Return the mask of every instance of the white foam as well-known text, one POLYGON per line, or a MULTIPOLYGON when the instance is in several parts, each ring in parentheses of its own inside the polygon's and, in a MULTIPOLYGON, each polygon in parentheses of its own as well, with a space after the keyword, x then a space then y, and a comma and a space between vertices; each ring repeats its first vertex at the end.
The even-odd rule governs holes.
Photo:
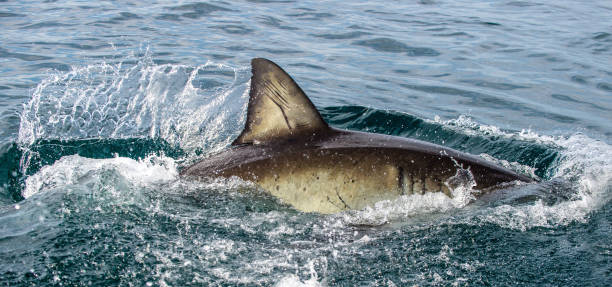
MULTIPOLYGON (((308 266, 310 275, 309 279, 302 281, 298 276, 294 274, 290 274, 285 276, 274 285, 276 287, 312 287, 325 286, 327 285, 324 279, 320 281, 317 272, 315 269, 315 263, 312 259, 308 262, 308 266)), ((322 260, 326 264, 326 260, 322 260)))
POLYGON ((476 216, 481 221, 493 223, 510 228, 524 230, 534 227, 551 227, 569 224, 573 222, 584 222, 588 220, 590 214, 605 205, 612 197, 612 147, 604 142, 592 139, 582 134, 577 134, 567 137, 559 137, 554 140, 555 144, 564 148, 561 152, 561 157, 553 177, 562 179, 574 184, 574 193, 570 200, 559 202, 553 205, 546 205, 540 200, 531 204, 515 206, 505 205, 488 209, 476 216))
POLYGON ((496 136, 508 135, 498 128, 498 127, 480 124, 476 122, 468 116, 464 115, 460 115, 457 119, 452 119, 444 121, 437 115, 432 122, 443 125, 449 128, 453 128, 454 127, 460 129, 462 133, 469 135, 498 135, 496 136))
POLYGON ((362 210, 340 213, 339 215, 344 223, 354 225, 365 225, 376 226, 409 218, 419 215, 435 213, 441 213, 456 209, 462 208, 475 200, 475 195, 480 191, 472 189, 477 185, 470 171, 466 169, 458 169, 456 175, 445 183, 451 192, 451 198, 440 192, 418 194, 404 195, 392 200, 384 200, 376 203, 372 206, 368 206, 362 210))
POLYGON ((175 161, 169 157, 161 156, 150 156, 141 160, 134 160, 129 158, 119 157, 107 159, 93 159, 82 157, 78 155, 70 155, 62 158, 49 166, 45 166, 35 174, 28 177, 25 182, 25 187, 21 195, 27 198, 44 190, 75 184, 82 184, 91 178, 99 176, 103 172, 109 170, 118 174, 133 186, 143 186, 143 187, 165 183, 173 181, 178 178, 178 173, 175 161))
MULTIPOLYGON (((378 202, 373 206, 369 206, 362 210, 345 212, 337 215, 342 218, 343 224, 358 225, 376 226, 404 219, 408 219, 414 216, 435 213, 441 213, 466 206, 466 202, 463 200, 463 196, 458 196, 459 199, 449 197, 442 193, 426 193, 422 195, 418 194, 401 196, 393 200, 386 200, 378 202)), ((462 187, 456 193, 469 192, 473 192, 462 187)))
MULTIPOLYGON (((535 227, 552 227, 569 224, 573 222, 585 222, 593 211, 598 210, 612 198, 612 146, 579 133, 568 136, 553 136, 539 135, 533 131, 525 130, 516 133, 506 132, 492 126, 480 125, 467 117, 461 116, 457 119, 442 122, 437 117, 436 122, 452 128, 456 128, 469 135, 491 135, 544 144, 552 148, 558 149, 560 153, 555 169, 551 176, 573 185, 568 187, 574 189, 570 200, 560 201, 552 205, 548 205, 540 200, 525 204, 507 205, 476 209, 466 214, 464 219, 459 221, 463 224, 480 224, 484 222, 492 223, 508 228, 523 230, 535 227)), ((420 214, 443 213, 464 207, 470 202, 474 191, 465 188, 453 190, 453 200, 441 194, 431 194, 403 196, 395 200, 380 202, 361 211, 344 213, 342 216, 346 224, 358 224, 377 225, 409 218, 420 214)), ((527 173, 534 177, 534 169, 520 164, 496 159, 484 154, 483 157, 509 168, 527 173)), ((453 217, 453 221, 459 220, 453 217)))
POLYGON ((479 156, 488 161, 493 162, 501 166, 514 171, 521 174, 525 174, 534 179, 540 178, 535 174, 537 169, 533 167, 525 165, 515 162, 511 162, 504 160, 498 159, 492 156, 482 152, 479 156))
POLYGON ((312 277, 305 281, 301 281, 299 277, 297 275, 292 274, 285 276, 278 282, 273 286, 280 287, 310 287, 325 286, 316 280, 316 278, 312 277))
POLYGON ((519 132, 507 132, 495 126, 481 124, 475 121, 471 117, 464 115, 460 115, 457 119, 442 120, 438 115, 432 120, 426 120, 426 121, 442 125, 449 129, 456 130, 464 134, 471 136, 494 136, 531 142, 549 145, 553 147, 557 147, 558 141, 562 137, 545 135, 541 135, 534 131, 529 129, 524 129, 519 132))

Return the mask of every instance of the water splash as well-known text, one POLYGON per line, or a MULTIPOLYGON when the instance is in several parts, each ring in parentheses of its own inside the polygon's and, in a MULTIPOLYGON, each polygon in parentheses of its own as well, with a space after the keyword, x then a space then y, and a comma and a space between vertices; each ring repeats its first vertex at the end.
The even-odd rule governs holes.
MULTIPOLYGON (((492 126, 481 125, 462 115, 457 119, 442 122, 438 119, 435 120, 445 127, 476 136, 490 136, 510 138, 526 142, 534 142, 557 148, 560 155, 549 172, 551 180, 543 182, 532 187, 528 185, 518 185, 508 192, 535 189, 549 195, 557 195, 556 185, 551 182, 559 181, 569 194, 561 194, 567 199, 556 201, 551 204, 541 199, 525 203, 493 204, 489 207, 463 209, 472 198, 474 191, 466 187, 453 188, 453 200, 441 194, 431 194, 403 196, 395 200, 380 202, 361 211, 350 211, 339 216, 346 225, 371 225, 376 226, 390 222, 407 221, 424 214, 449 213, 448 224, 476 224, 491 223, 507 228, 522 230, 538 227, 552 228, 561 225, 567 225, 573 222, 585 222, 591 213, 599 209, 612 199, 612 146, 579 133, 569 136, 554 136, 540 135, 532 131, 508 132, 492 126)), ((481 154, 485 159, 493 161, 505 167, 537 177, 533 168, 514 162, 496 159, 486 154, 481 154)))
MULTIPOLYGON (((393 222, 426 222, 424 228, 444 224, 462 224, 471 225, 492 224, 506 228, 523 230, 535 227, 553 227, 587 220, 590 212, 600 207, 609 196, 609 186, 610 146, 582 135, 573 136, 555 139, 553 143, 565 148, 554 175, 577 183, 574 198, 551 205, 538 201, 514 205, 481 206, 471 207, 463 200, 473 194, 468 181, 455 187, 452 199, 441 193, 428 193, 421 195, 402 196, 396 200, 380 202, 369 208, 328 216, 299 213, 272 200, 272 207, 259 211, 248 205, 262 200, 252 193, 243 195, 237 192, 245 189, 252 191, 257 188, 235 179, 212 180, 208 182, 191 182, 178 179, 175 160, 164 156, 151 156, 141 160, 118 157, 107 159, 89 159, 76 155, 64 157, 29 177, 25 185, 30 197, 23 202, 24 209, 36 198, 50 191, 76 190, 84 194, 82 200, 64 205, 63 201, 49 209, 50 219, 57 211, 62 214, 90 211, 101 206, 102 212, 114 212, 123 216, 133 215, 124 221, 127 227, 137 218, 142 225, 120 234, 137 241, 154 230, 164 241, 149 241, 131 249, 137 264, 145 265, 151 284, 172 285, 181 279, 181 274, 195 274, 194 281, 205 285, 221 281, 233 284, 259 284, 283 286, 326 286, 326 272, 338 266, 327 266, 326 262, 364 255, 360 251, 374 245, 389 234, 370 227, 393 222), (364 233, 357 226, 367 225, 364 233), (236 258, 249 258, 248 262, 236 258)), ((438 256, 440 261, 446 260, 452 250, 443 249, 438 256)), ((73 222, 83 222, 81 217, 73 215, 73 222)), ((442 280, 434 271, 432 280, 442 280)), ((61 199, 66 200, 75 194, 69 194, 61 199)))
MULTIPOLYGON (((504 205, 490 209, 483 210, 483 214, 476 216, 476 222, 481 221, 495 223, 505 227, 522 230, 534 227, 545 227, 549 228, 561 225, 567 225, 573 222, 586 222, 592 212, 599 209, 612 199, 612 147, 601 141, 592 139, 582 134, 577 134, 567 137, 541 137, 540 140, 552 141, 563 148, 562 157, 559 162, 554 173, 554 177, 569 183, 573 190, 569 200, 559 202, 553 205, 548 205, 539 200, 531 204, 518 206, 504 205)), ((526 137, 533 138, 533 133, 527 133, 526 137)))
MULTIPOLYGON (((159 138, 186 151, 186 158, 195 159, 199 153, 209 153, 225 148, 240 130, 246 110, 249 72, 247 68, 236 68, 210 62, 197 66, 178 65, 174 64, 157 65, 146 55, 136 59, 135 64, 115 64, 101 63, 73 69, 69 72, 55 74, 38 85, 22 113, 18 142, 26 150, 37 141, 51 139, 68 140, 90 138, 159 138)), ((529 130, 517 132, 504 131, 494 126, 481 125, 465 115, 445 122, 437 118, 430 122, 437 126, 457 131, 463 135, 484 137, 497 137, 544 145, 560 151, 553 168, 546 172, 550 178, 559 178, 576 185, 571 200, 549 205, 539 200, 526 205, 504 205, 481 209, 487 211, 472 218, 473 222, 492 222, 512 228, 528 228, 532 226, 551 226, 586 220, 589 213, 610 200, 611 161, 612 150, 609 145, 580 134, 569 136, 544 136, 529 130)), ((409 218, 421 214, 441 213, 464 208, 471 201, 473 191, 470 187, 452 188, 455 196, 451 199, 443 195, 432 194, 404 196, 392 201, 385 201, 360 211, 341 214, 347 224, 377 224, 409 218)), ((45 169, 26 180, 26 188, 23 193, 26 198, 43 189, 71 178, 71 174, 56 174, 45 169)), ((512 169, 535 176, 535 169, 524 164, 496 159, 486 154, 480 154, 485 158, 512 169)), ((70 165, 74 158, 70 157, 58 163, 70 165)), ((29 166, 27 151, 21 166, 29 166)), ((206 188, 215 190, 220 187, 210 186, 206 188)))
MULTIPOLYGON (((327 286, 325 279, 319 280, 318 274, 315 268, 314 260, 310 260, 307 265, 310 272, 310 278, 304 281, 300 280, 300 278, 296 275, 292 274, 285 276, 273 286, 278 287, 312 287, 327 286)), ((323 261, 326 262, 326 260, 323 261)))
POLYGON ((171 64, 157 65, 152 62, 150 54, 133 59, 128 58, 117 64, 101 63, 75 68, 68 72, 55 74, 42 81, 34 90, 31 99, 23 108, 17 143, 26 148, 41 139, 54 139, 65 140, 95 138, 160 138, 192 154, 197 151, 212 152, 228 145, 244 120, 242 111, 246 110, 249 72, 247 67, 238 68, 211 62, 196 66, 171 64))
POLYGON ((476 185, 471 174, 468 170, 458 170, 453 183, 446 183, 451 191, 452 198, 440 192, 420 194, 405 195, 393 200, 386 200, 378 202, 359 211, 350 211, 331 216, 332 220, 340 219, 343 225, 372 226, 378 226, 390 223, 404 220, 428 214, 443 213, 462 208, 472 202, 479 191, 472 188, 476 185), (470 178, 465 178, 467 173, 470 178))
POLYGON ((24 198, 28 198, 42 191, 58 188, 63 188, 67 186, 77 184, 87 186, 91 183, 98 186, 103 185, 110 187, 111 192, 114 197, 124 197, 120 193, 130 189, 123 186, 111 186, 120 182, 98 182, 97 178, 104 178, 106 173, 111 173, 122 182, 127 182, 131 186, 149 187, 152 185, 156 185, 173 181, 178 178, 178 172, 176 164, 173 159, 166 157, 150 156, 141 160, 136 160, 120 157, 108 159, 90 159, 75 155, 63 157, 52 165, 43 167, 40 171, 26 179, 25 183, 25 187, 22 193, 24 198))
MULTIPOLYGON (((601 196, 606 199, 610 196, 609 189, 612 178, 612 146, 600 140, 594 139, 582 133, 578 133, 567 136, 559 136, 541 135, 531 130, 522 130, 518 132, 507 132, 496 127, 478 124, 468 117, 460 116, 459 118, 441 122, 437 117, 436 122, 449 127, 458 129, 465 133, 485 134, 507 138, 514 138, 526 142, 537 142, 560 150, 560 155, 550 172, 552 178, 559 178, 577 184, 576 191, 577 196, 601 196)), ((497 163, 515 169, 529 171, 534 169, 515 163, 497 160, 497 163)), ((491 159, 489 155, 483 154, 484 159, 491 159)))

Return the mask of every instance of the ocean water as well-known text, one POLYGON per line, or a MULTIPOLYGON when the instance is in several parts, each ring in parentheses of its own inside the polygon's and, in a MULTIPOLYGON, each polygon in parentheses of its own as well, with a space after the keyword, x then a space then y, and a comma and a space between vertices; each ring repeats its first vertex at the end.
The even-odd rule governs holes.
POLYGON ((608 286, 612 278, 612 5, 609 1, 289 1, 192 1, 0 1, 0 286, 482 286, 608 286), (250 75, 249 61, 254 57, 267 57, 291 73, 331 126, 421 139, 471 153, 535 178, 541 182, 521 185, 472 200, 464 200, 476 191, 464 189, 453 199, 437 194, 405 196, 357 211, 326 215, 298 212, 248 183, 233 178, 194 182, 178 177, 180 169, 228 146, 244 125, 250 75))

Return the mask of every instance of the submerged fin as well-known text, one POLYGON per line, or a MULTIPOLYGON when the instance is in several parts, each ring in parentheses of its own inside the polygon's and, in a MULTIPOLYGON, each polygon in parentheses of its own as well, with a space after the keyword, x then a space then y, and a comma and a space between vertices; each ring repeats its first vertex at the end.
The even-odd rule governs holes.
POLYGON ((266 143, 277 140, 282 140, 325 133, 330 129, 327 123, 323 120, 313 104, 290 76, 281 68, 271 61, 261 58, 256 58, 251 61, 252 73, 247 118, 244 130, 232 144, 255 144, 266 143))

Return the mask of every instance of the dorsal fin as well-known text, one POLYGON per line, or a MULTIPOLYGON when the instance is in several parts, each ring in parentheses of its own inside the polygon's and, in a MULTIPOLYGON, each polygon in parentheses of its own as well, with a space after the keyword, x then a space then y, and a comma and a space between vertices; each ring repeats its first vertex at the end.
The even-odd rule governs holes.
POLYGON ((271 61, 261 58, 256 58, 251 60, 252 72, 249 101, 245 128, 232 145, 253 143, 252 144, 268 143, 277 140, 285 140, 298 137, 322 134, 329 131, 329 126, 321 117, 313 104, 291 77, 281 68, 271 61))

